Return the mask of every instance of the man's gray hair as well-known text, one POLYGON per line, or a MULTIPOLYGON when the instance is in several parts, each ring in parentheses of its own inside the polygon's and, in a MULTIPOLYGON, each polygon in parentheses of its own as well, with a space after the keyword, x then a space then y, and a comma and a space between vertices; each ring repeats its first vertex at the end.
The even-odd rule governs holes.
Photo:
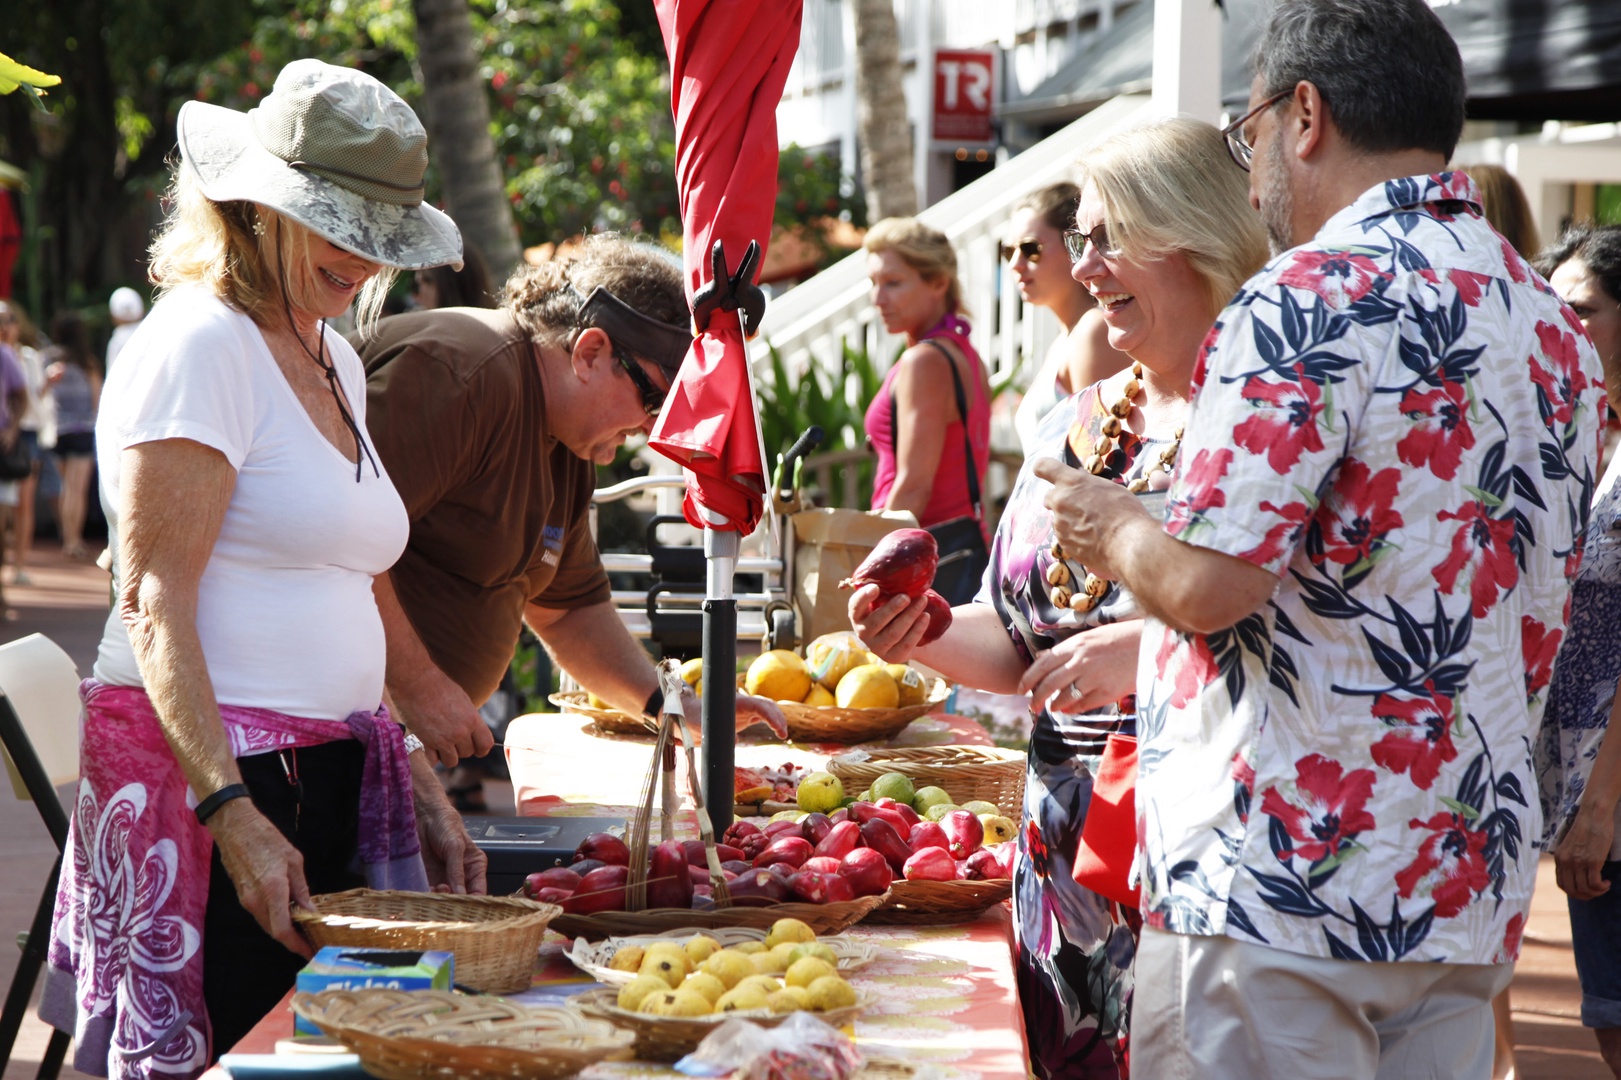
POLYGON ((1280 0, 1272 9, 1252 58, 1252 68, 1260 79, 1263 99, 1307 80, 1318 88, 1340 133, 1357 149, 1375 153, 1422 149, 1451 158, 1464 123, 1466 86, 1460 54, 1450 33, 1424 0, 1280 0))

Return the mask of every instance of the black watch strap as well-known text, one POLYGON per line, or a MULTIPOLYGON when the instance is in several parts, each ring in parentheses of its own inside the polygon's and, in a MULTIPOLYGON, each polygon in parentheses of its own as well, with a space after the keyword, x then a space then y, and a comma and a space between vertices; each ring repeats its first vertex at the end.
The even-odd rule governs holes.
POLYGON ((242 783, 225 785, 200 801, 194 811, 199 824, 204 824, 226 803, 237 798, 252 797, 248 787, 242 783))
POLYGON ((655 720, 660 718, 664 700, 664 695, 662 689, 655 689, 644 705, 643 714, 655 720))

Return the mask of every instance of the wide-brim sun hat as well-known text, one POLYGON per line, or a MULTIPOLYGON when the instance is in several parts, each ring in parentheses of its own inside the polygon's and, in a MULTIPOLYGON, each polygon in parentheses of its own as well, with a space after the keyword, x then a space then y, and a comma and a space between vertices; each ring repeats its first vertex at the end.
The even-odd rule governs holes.
POLYGON ((286 65, 261 104, 245 113, 197 101, 184 103, 176 120, 183 167, 191 169, 206 197, 216 202, 243 200, 266 206, 309 228, 338 247, 387 266, 409 271, 442 265, 463 266, 461 233, 449 216, 423 201, 428 135, 413 110, 388 87, 362 72, 306 58, 286 65))

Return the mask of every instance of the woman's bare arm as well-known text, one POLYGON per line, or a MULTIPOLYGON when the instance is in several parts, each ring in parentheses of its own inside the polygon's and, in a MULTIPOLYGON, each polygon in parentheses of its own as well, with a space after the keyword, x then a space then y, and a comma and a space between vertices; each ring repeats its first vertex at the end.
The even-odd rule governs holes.
POLYGON ((956 416, 957 412, 951 380, 951 363, 941 351, 931 346, 915 346, 902 357, 902 366, 891 387, 895 402, 896 476, 884 509, 894 511, 909 511, 920 520, 930 500, 948 425, 956 416))

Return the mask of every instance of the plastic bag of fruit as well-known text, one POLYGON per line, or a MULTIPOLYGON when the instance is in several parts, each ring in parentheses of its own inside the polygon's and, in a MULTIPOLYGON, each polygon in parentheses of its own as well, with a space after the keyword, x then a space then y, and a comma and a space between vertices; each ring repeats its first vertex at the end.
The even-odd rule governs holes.
POLYGON ((796 1012, 780 1025, 768 1029, 738 1018, 728 1019, 715 1028, 693 1052, 676 1063, 675 1070, 694 1077, 729 1077, 733 1080, 845 1080, 861 1068, 864 1059, 851 1040, 809 1012, 796 1012))

